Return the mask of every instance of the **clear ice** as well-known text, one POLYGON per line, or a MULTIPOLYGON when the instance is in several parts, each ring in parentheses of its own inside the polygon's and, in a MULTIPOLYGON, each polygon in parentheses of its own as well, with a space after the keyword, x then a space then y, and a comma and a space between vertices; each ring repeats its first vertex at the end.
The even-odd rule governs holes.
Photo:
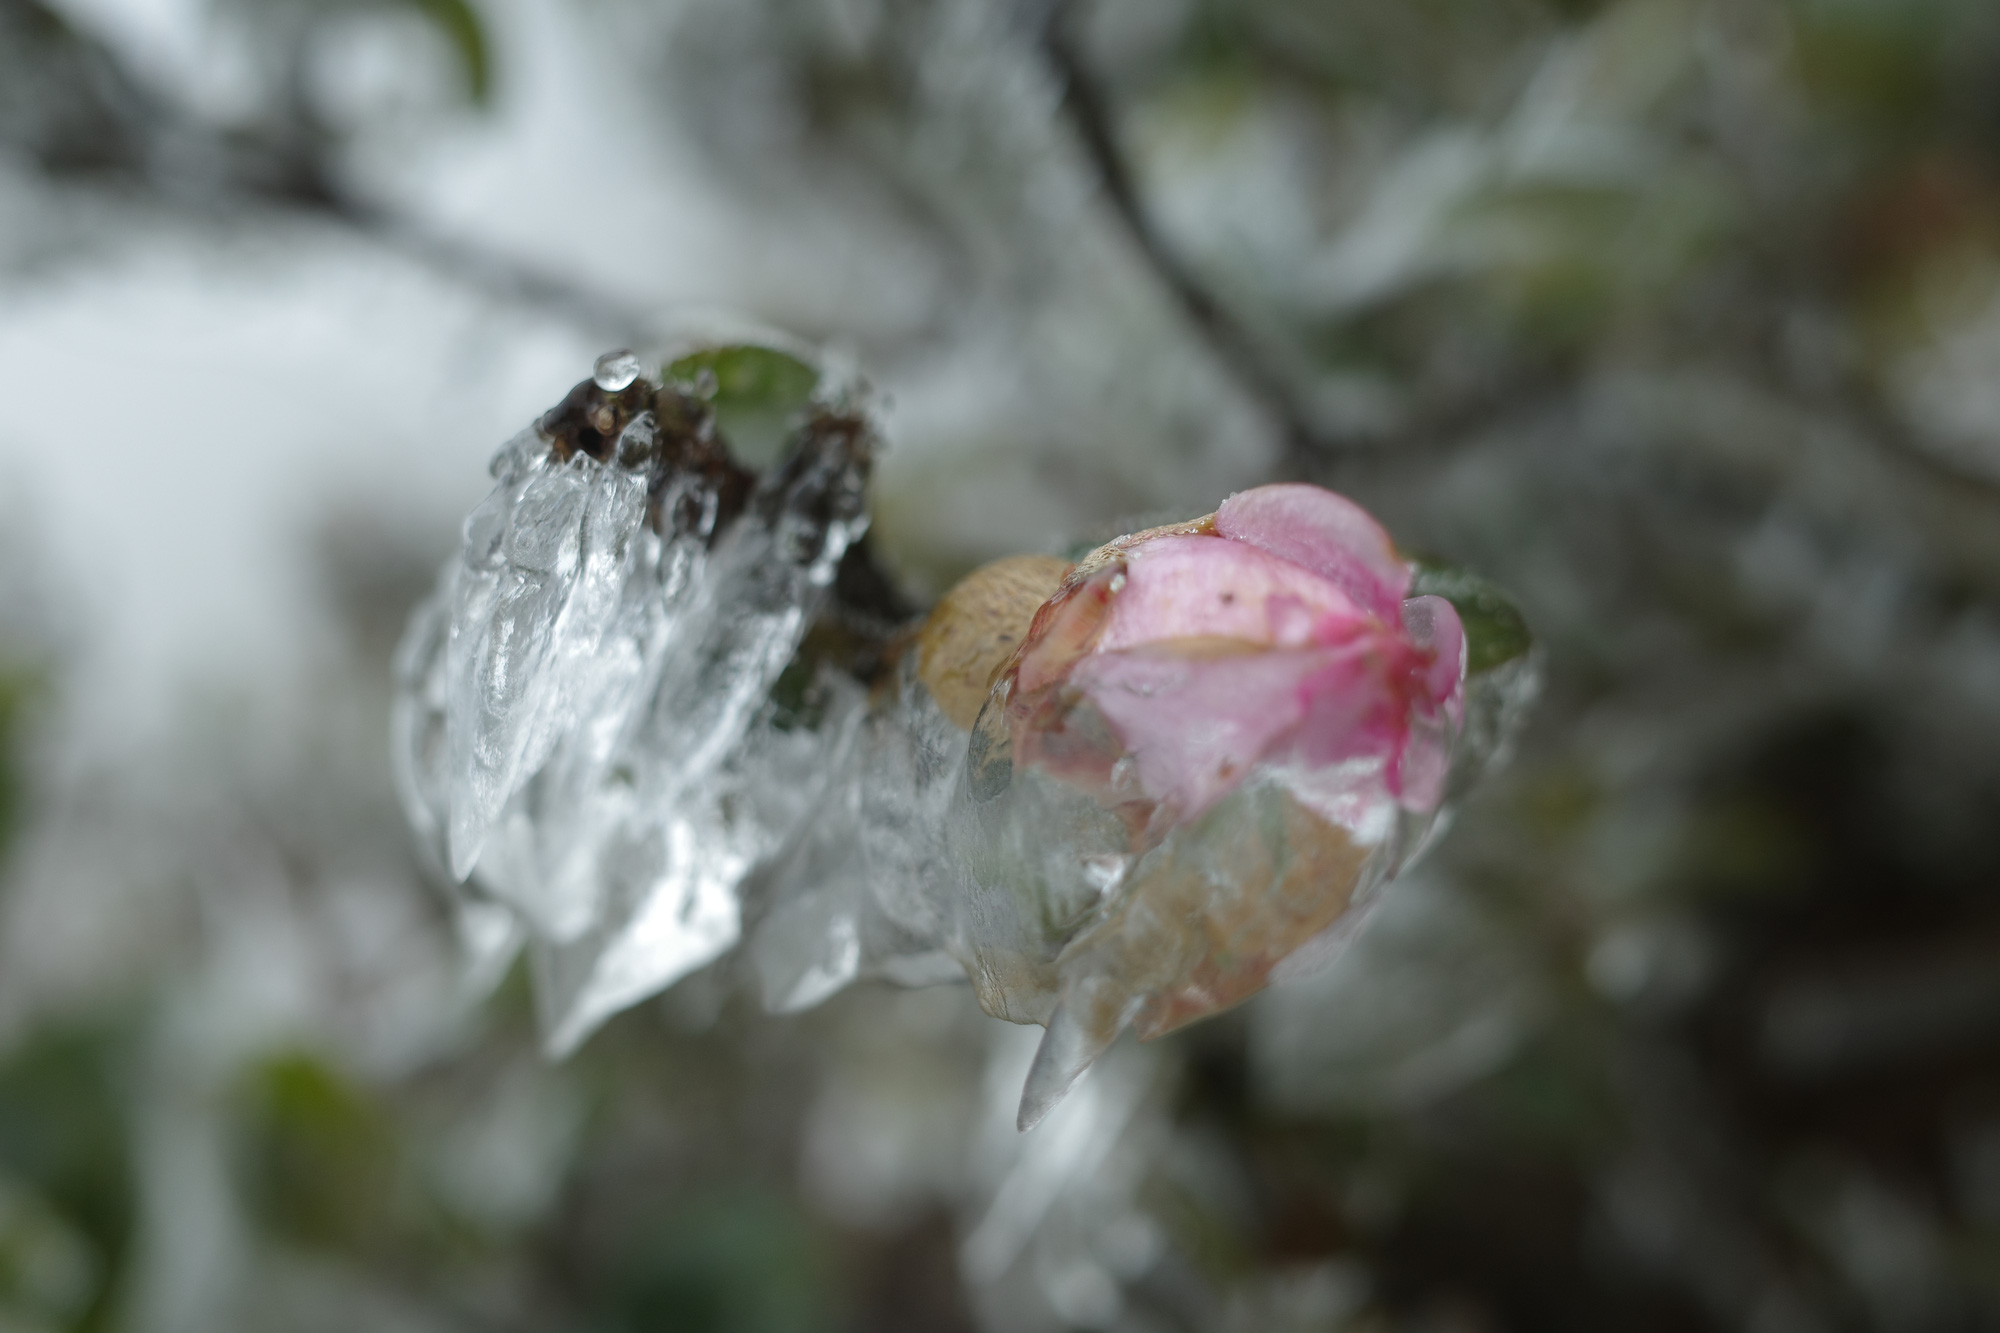
POLYGON ((602 354, 594 363, 592 379, 598 388, 610 393, 620 392, 637 380, 643 372, 643 366, 637 355, 628 349, 618 349, 602 354))
MULTIPOLYGON (((1403 803, 1382 760, 1263 763, 1197 817, 1169 819, 1140 799, 1110 723, 1063 695, 1064 744, 1095 755, 1106 778, 1095 786, 1016 750, 1022 712, 1004 662, 1069 565, 1039 556, 988 566, 918 622, 845 587, 868 523, 864 492, 878 442, 859 390, 770 347, 699 350, 651 373, 632 352, 608 353, 564 401, 499 451, 493 491, 465 521, 460 548, 414 615, 398 656, 394 738, 399 792, 427 860, 453 886, 462 935, 486 976, 526 947, 548 1049, 567 1052, 607 1018, 748 942, 740 958, 771 1011, 805 1009, 863 976, 914 986, 967 978, 988 1014, 1046 1028, 1019 1107, 1023 1129, 1037 1122, 1127 1027, 1148 1038, 1223 1008, 1330 955, 1374 892, 1425 845, 1440 812, 1403 803), (718 420, 785 419, 782 457, 759 478, 736 463, 718 420), (763 392, 811 384, 798 401, 731 400, 732 384, 763 392)), ((1464 607, 1470 650, 1463 709, 1431 721, 1454 796, 1505 748, 1535 690, 1535 658, 1512 611, 1492 589, 1458 572, 1419 571, 1416 586, 1464 607)), ((1116 542, 1085 561, 1106 597, 1123 587, 1116 542)))
MULTIPOLYGON (((482 938, 527 942, 549 1046, 566 1051, 605 1018, 715 958, 739 938, 743 880, 791 840, 824 779, 820 733, 787 724, 770 696, 826 595, 842 556, 867 526, 863 490, 876 441, 864 418, 831 386, 800 410, 785 461, 758 480, 735 465, 716 431, 714 409, 687 385, 654 382, 600 361, 596 374, 495 458, 496 488, 465 523, 461 548, 415 616, 400 653, 396 733, 399 790, 430 860, 460 884, 462 911, 510 913, 518 930, 482 938)), ((854 710, 858 691, 834 684, 831 711, 854 710)))

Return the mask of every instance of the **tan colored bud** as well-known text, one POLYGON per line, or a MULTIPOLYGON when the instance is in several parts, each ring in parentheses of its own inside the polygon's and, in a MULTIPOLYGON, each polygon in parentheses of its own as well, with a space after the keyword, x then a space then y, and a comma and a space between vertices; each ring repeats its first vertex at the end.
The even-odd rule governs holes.
POLYGON ((1005 665, 1027 633, 1037 610, 1058 590, 1071 565, 1057 556, 1020 554, 989 563, 967 575, 940 600, 924 622, 918 636, 918 675, 952 723, 969 730, 977 718, 996 673, 1005 665))
POLYGON ((1286 796, 1281 826, 1260 829, 1261 836, 1239 836, 1226 859, 1238 882, 1262 886, 1262 893, 1217 892, 1216 866, 1185 857, 1166 858, 1133 895, 1143 898, 1155 927, 1187 938, 1151 942, 1182 956, 1193 954, 1192 966, 1155 989, 1133 1023, 1140 1039, 1149 1039, 1239 1003, 1266 987, 1273 967, 1327 929, 1348 910, 1372 849, 1356 843, 1349 832, 1286 796))

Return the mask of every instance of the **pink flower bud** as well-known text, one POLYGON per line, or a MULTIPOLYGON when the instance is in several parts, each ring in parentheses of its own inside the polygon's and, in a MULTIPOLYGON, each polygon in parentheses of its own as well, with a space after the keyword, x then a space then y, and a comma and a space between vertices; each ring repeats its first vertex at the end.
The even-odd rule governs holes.
MULTIPOLYGON (((1021 1125, 1032 1125, 1124 1028, 1151 1037, 1240 1002, 1268 984, 1277 966, 1339 929, 1351 910, 1420 844, 1441 801, 1464 711, 1467 643, 1456 609, 1441 596, 1408 597, 1413 573, 1376 520, 1349 500, 1316 486, 1268 485, 1230 497, 1211 517, 1123 537, 1089 554, 1065 575, 996 672, 970 741, 955 848, 968 893, 948 934, 988 1012, 1049 1028, 1023 1094, 1021 1125)), ((1031 587, 1010 568, 975 575, 946 603, 987 606, 986 587, 1031 587)), ((961 612, 926 630, 926 643, 1001 641, 961 612)), ((927 676, 947 714, 965 711, 955 683, 941 651, 927 676)))
POLYGON ((1039 612, 1003 680, 1015 758, 1110 797, 1153 826, 1197 819, 1261 764, 1317 769, 1379 759, 1385 788, 1408 810, 1429 811, 1439 803, 1448 759, 1448 731, 1463 706, 1464 638, 1455 609, 1441 597, 1405 598, 1412 574, 1379 524, 1352 501, 1318 487, 1288 483, 1233 495, 1211 518, 1125 537, 1087 556, 1039 612))

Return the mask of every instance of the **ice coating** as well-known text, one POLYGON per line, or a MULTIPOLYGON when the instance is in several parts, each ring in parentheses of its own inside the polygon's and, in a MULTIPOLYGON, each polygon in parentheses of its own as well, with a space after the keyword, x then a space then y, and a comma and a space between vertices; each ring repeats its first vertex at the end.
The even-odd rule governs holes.
POLYGON ((966 978, 991 1015, 1047 1027, 1019 1107, 1022 1127, 1035 1123, 1126 1028, 1151 1038, 1246 999, 1283 972, 1327 955, 1375 890, 1421 849, 1444 802, 1505 747, 1535 687, 1531 656, 1468 675, 1468 632, 1451 599, 1424 591, 1379 524, 1349 500, 1311 486, 1271 486, 1233 495, 1211 516, 1118 538, 1075 562, 1016 556, 974 573, 919 623, 899 611, 858 612, 849 567, 867 523, 864 490, 875 437, 863 413, 825 386, 793 412, 789 448, 761 478, 734 463, 706 396, 716 381, 664 382, 628 369, 615 354, 494 460, 495 483, 398 651, 397 786, 428 859, 454 883, 465 936, 490 971, 525 942, 548 1047, 560 1054, 612 1014, 732 951, 772 1011, 807 1008, 860 977, 917 985, 966 978))
POLYGON ((461 879, 470 872, 503 805, 545 761, 561 727, 564 692, 589 674, 619 607, 635 534, 645 516, 646 478, 580 456, 562 464, 545 452, 517 468, 467 521, 461 574, 446 650, 451 675, 472 685, 451 695, 452 767, 464 777, 450 792, 449 841, 451 869, 461 879))
MULTIPOLYGON (((430 858, 459 882, 461 910, 505 908, 527 940, 550 1048, 567 1050, 607 1016, 703 965, 737 941, 742 881, 792 839, 826 771, 820 736, 779 726, 769 697, 867 519, 863 493, 875 443, 865 417, 828 391, 798 415, 787 457, 758 482, 734 464, 693 386, 656 383, 600 361, 596 374, 495 458, 496 488, 466 522, 461 549, 414 618, 399 655, 396 739, 399 791, 430 858)), ((857 689, 828 710, 858 709, 857 689)))

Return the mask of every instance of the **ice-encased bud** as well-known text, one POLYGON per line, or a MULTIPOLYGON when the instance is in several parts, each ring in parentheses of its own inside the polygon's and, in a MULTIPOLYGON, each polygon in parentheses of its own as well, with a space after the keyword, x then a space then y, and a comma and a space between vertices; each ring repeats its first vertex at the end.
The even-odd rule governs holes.
POLYGON ((1468 765, 1480 758, 1458 744, 1467 712, 1466 638, 1452 602, 1413 588, 1413 572, 1375 522, 1350 501, 1314 487, 1282 486, 1241 493, 1208 518, 1124 537, 1086 556, 1035 615, 974 722, 949 817, 946 943, 963 963, 987 1012, 1048 1027, 1023 1095, 1021 1125, 1032 1126, 1125 1027, 1151 1037, 1239 1002, 1264 987, 1287 960, 1326 951, 1326 941, 1349 927, 1348 913, 1422 846, 1446 793, 1454 752, 1468 765))
POLYGON ((638 379, 642 372, 642 364, 637 355, 628 349, 618 349, 601 354, 594 362, 592 380, 600 389, 614 393, 624 390, 638 379))

